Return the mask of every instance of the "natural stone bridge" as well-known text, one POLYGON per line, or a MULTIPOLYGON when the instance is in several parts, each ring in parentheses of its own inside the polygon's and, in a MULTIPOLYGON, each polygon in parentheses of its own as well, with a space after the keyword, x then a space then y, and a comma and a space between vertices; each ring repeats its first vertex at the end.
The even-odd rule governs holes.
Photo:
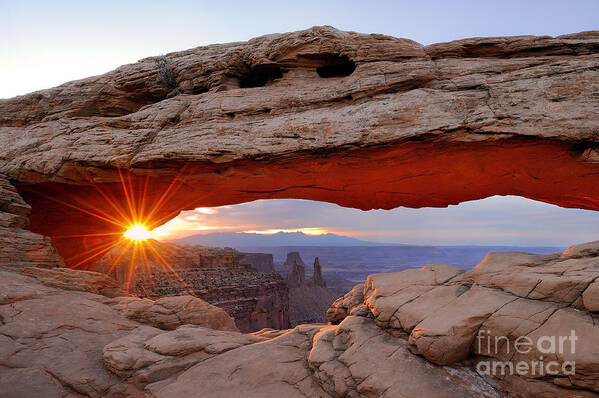
POLYGON ((339 31, 330 27, 317 27, 304 31, 263 36, 247 42, 208 46, 141 60, 108 73, 0 102, 0 170, 32 208, 30 230, 51 237, 67 264, 75 265, 78 253, 118 238, 126 219, 145 218, 153 228, 185 209, 238 203, 261 198, 299 198, 331 202, 360 209, 441 206, 497 195, 517 195, 567 207, 599 210, 599 32, 588 32, 557 37, 476 38, 425 46, 406 39, 339 31))
MULTIPOLYGON (((100 76, 0 102, 0 342, 0 390, 11 396, 170 397, 190 396, 389 397, 598 397, 599 242, 577 245, 555 254, 494 253, 469 272, 440 264, 394 273, 373 275, 334 303, 327 313, 330 325, 302 325, 290 330, 240 334, 226 312, 187 295, 154 300, 129 297, 105 274, 56 268, 63 261, 46 235, 51 237, 70 267, 88 267, 97 257, 88 257, 118 238, 128 222, 144 220, 154 227, 188 208, 236 203, 261 198, 301 198, 327 201, 363 209, 446 205, 497 194, 519 195, 567 207, 599 209, 599 31, 557 37, 523 37, 470 39, 424 47, 408 40, 376 35, 363 35, 322 27, 300 32, 262 37, 243 43, 210 46, 141 61, 100 76), (474 371, 482 361, 501 360, 522 336, 538 343, 543 336, 565 336, 574 331, 579 338, 576 352, 554 353, 547 360, 576 363, 576 373, 509 375, 494 378, 474 371), (474 343, 481 331, 506 340, 504 348, 491 352, 474 343)), ((518 363, 539 358, 541 349, 510 358, 518 363)))

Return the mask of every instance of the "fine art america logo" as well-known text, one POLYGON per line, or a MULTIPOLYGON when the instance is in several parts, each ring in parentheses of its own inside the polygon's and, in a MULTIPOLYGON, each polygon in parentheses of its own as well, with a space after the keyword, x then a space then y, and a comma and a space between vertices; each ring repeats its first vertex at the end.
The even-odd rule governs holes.
POLYGON ((478 361, 476 368, 479 374, 496 376, 511 375, 516 375, 532 377, 555 376, 559 375, 566 376, 575 374, 575 360, 560 360, 560 358, 571 357, 575 354, 577 337, 575 331, 571 330, 569 335, 563 336, 540 336, 535 342, 529 336, 521 336, 512 341, 506 336, 492 336, 489 330, 482 329, 477 333, 475 347, 477 353, 490 356, 510 359, 505 361, 494 359, 478 361))

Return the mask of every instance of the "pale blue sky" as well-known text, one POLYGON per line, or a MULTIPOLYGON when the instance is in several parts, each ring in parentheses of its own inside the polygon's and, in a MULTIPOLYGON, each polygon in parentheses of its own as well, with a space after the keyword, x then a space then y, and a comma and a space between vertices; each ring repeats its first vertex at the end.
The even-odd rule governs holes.
POLYGON ((67 81, 102 73, 145 57, 212 43, 246 40, 259 35, 303 29, 316 25, 331 25, 340 29, 410 38, 424 44, 447 41, 466 37, 531 34, 538 35, 557 35, 599 28, 599 0, 564 0, 440 1, 318 1, 304 0, 300 2, 274 1, 143 1, 121 0, 90 1, 0 0, 0 99, 54 86, 67 81))
MULTIPOLYGON (((0 0, 0 99, 58 85, 68 81, 106 72, 120 65, 146 57, 213 43, 246 40, 259 35, 303 29, 316 25, 331 25, 340 29, 405 37, 426 44, 476 36, 533 35, 555 35, 599 29, 599 1, 510 0, 494 1, 303 1, 295 3, 276 1, 58 1, 0 0)), ((599 213, 581 210, 564 209, 515 197, 494 197, 444 209, 404 209, 364 212, 324 203, 288 200, 255 202, 209 212, 195 212, 204 226, 233 224, 238 229, 262 229, 322 228, 371 240, 402 243, 445 244, 567 245, 571 243, 599 239, 599 213)), ((194 213, 185 213, 179 219, 192 217, 194 213)))

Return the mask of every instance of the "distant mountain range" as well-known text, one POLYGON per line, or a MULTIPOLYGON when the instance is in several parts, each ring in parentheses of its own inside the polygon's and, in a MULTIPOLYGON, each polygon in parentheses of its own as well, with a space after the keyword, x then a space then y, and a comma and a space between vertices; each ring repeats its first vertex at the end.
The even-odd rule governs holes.
POLYGON ((280 232, 273 234, 239 233, 230 232, 217 232, 219 233, 198 234, 175 240, 169 242, 179 244, 240 248, 251 246, 325 246, 333 247, 340 246, 400 246, 393 244, 372 242, 330 233, 318 235, 308 235, 301 232, 280 232))

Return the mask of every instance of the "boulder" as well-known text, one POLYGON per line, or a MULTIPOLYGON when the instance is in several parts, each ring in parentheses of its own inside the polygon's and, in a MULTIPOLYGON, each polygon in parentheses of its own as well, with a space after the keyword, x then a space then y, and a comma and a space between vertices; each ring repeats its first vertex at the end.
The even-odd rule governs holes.
POLYGON ((149 384, 157 382, 179 374, 194 365, 206 359, 241 346, 266 340, 266 338, 236 332, 220 333, 207 328, 191 325, 186 325, 166 333, 162 330, 146 326, 140 326, 127 335, 104 346, 102 358, 106 366, 109 370, 128 382, 134 384, 137 388, 142 389, 149 384))
POLYGON ((132 297, 119 297, 107 303, 128 318, 144 324, 148 324, 160 329, 171 330, 183 325, 200 325, 215 329, 237 331, 234 320, 222 309, 193 296, 184 295, 180 296, 168 296, 155 300, 132 297))
POLYGON ((491 253, 473 269, 466 272, 451 266, 435 265, 388 274, 370 275, 363 287, 359 285, 332 305, 327 314, 331 323, 343 323, 352 314, 374 319, 375 323, 389 334, 407 339, 409 350, 439 365, 453 365, 464 364, 477 370, 479 374, 492 376, 499 387, 519 396, 592 397, 598 394, 599 371, 596 360, 596 348, 599 344, 599 330, 596 324, 596 282, 599 277, 596 242, 570 246, 564 253, 541 255, 516 252, 491 253), (573 364, 575 368, 575 374, 569 373, 573 364))
MULTIPOLYGON (((12 397, 45 396, 52 397, 83 396, 96 397, 119 397, 141 395, 135 383, 124 382, 120 373, 106 368, 102 359, 104 346, 143 329, 144 341, 166 330, 143 325, 138 321, 174 328, 185 323, 193 323, 210 327, 221 327, 225 330, 235 330, 233 320, 219 309, 192 297, 180 297, 174 301, 166 300, 156 305, 152 300, 144 300, 143 306, 138 306, 139 299, 121 297, 112 298, 97 294, 102 280, 95 274, 84 271, 69 270, 68 279, 55 284, 44 283, 47 270, 25 269, 29 276, 16 267, 0 268, 0 375, 0 396, 12 397), (142 313, 131 317, 132 308, 139 309, 143 307, 142 313), (126 303, 132 304, 128 309, 126 303)), ((154 359, 156 354, 150 354, 130 360, 137 366, 154 359)), ((169 365, 181 371, 187 362, 178 360, 169 365)), ((162 375, 166 370, 155 371, 162 375)), ((163 362, 161 369, 168 367, 163 362)))
POLYGON ((364 289, 364 284, 358 284, 343 296, 335 300, 331 305, 327 311, 326 314, 328 321, 333 324, 337 324, 351 314, 354 309, 364 304, 364 297, 363 293, 364 289))
POLYGON ((169 397, 195 395, 205 397, 263 397, 283 394, 287 397, 369 397, 424 396, 432 398, 439 397, 499 397, 498 392, 481 377, 469 371, 430 367, 424 359, 414 356, 408 351, 406 342, 392 337, 380 329, 370 319, 359 317, 350 317, 338 326, 300 326, 273 339, 256 344, 246 345, 205 360, 190 368, 178 377, 148 385, 146 391, 150 397, 169 397))
POLYGON ((25 267, 20 271, 25 275, 34 277, 44 285, 69 290, 89 292, 103 295, 109 297, 127 296, 127 292, 122 289, 119 283, 105 274, 96 272, 75 270, 64 267, 58 267, 49 269, 37 267, 25 267))

